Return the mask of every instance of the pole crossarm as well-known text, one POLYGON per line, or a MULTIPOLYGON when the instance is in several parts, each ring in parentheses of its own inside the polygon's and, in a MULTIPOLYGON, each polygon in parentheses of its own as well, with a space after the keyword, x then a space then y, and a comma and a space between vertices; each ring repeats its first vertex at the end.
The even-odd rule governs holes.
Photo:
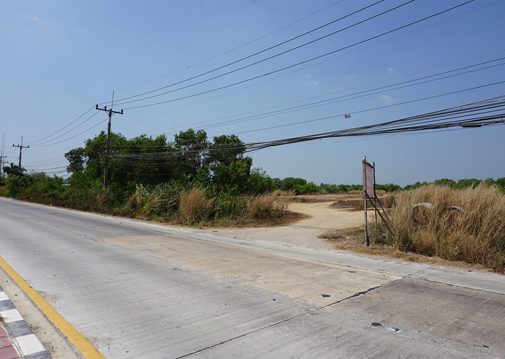
POLYGON ((120 111, 113 111, 111 105, 111 109, 107 109, 107 106, 104 106, 104 108, 99 108, 97 103, 96 108, 96 110, 101 110, 107 112, 108 112, 108 125, 107 129, 106 148, 105 162, 104 177, 104 189, 106 189, 108 184, 108 173, 109 161, 110 141, 111 119, 113 113, 118 114, 123 114, 123 109, 120 111))
POLYGON ((20 148, 19 163, 19 173, 18 177, 22 176, 21 175, 22 161, 22 152, 23 148, 28 148, 31 146, 24 146, 23 143, 23 136, 22 138, 21 145, 14 145, 13 143, 13 147, 17 147, 20 148))

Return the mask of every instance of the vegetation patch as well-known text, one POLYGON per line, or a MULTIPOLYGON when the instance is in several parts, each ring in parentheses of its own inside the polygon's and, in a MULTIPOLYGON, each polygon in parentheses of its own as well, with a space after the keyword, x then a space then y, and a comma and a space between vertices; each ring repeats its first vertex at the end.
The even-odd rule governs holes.
POLYGON ((345 250, 360 254, 376 256, 395 259, 412 262, 440 265, 476 270, 493 271, 493 269, 480 264, 473 264, 462 261, 455 261, 445 260, 439 257, 429 256, 411 252, 401 251, 391 245, 384 244, 382 239, 386 237, 379 231, 374 229, 375 224, 371 224, 369 231, 369 235, 371 235, 371 244, 368 248, 365 244, 365 235, 363 227, 351 229, 334 230, 326 232, 319 236, 326 242, 333 244, 333 250, 345 250))
MULTIPOLYGON (((73 149, 64 155, 69 162, 67 169, 72 174, 68 180, 43 173, 28 173, 12 163, 3 169, 7 176, 0 177, 0 195, 24 200, 80 210, 153 220, 172 224, 196 226, 223 226, 227 227, 283 225, 301 219, 287 210, 288 201, 309 202, 323 202, 335 193, 332 207, 363 211, 364 201, 355 199, 362 189, 361 185, 316 184, 301 178, 271 178, 260 168, 252 168, 252 158, 246 156, 247 147, 236 135, 223 135, 208 139, 205 131, 191 129, 178 133, 171 142, 163 135, 154 138, 143 135, 127 140, 122 134, 111 133, 109 162, 105 158, 106 136, 104 131, 94 138, 85 141, 85 146, 73 149), (109 186, 104 190, 104 171, 108 162, 109 186)), ((376 191, 393 222, 397 236, 393 239, 380 224, 371 223, 370 235, 376 251, 381 247, 415 256, 419 255, 486 266, 498 272, 505 272, 505 177, 494 180, 465 179, 457 181, 442 178, 431 184, 417 182, 403 188, 395 184, 376 185, 376 191), (419 203, 431 203, 419 207, 419 203)), ((334 241, 336 246, 351 246, 351 241, 361 246, 365 236, 359 231, 324 234, 325 240, 334 241)))
POLYGON ((326 232, 319 237, 332 243, 335 249, 351 250, 360 253, 378 255, 412 261, 419 261, 427 263, 447 264, 480 269, 486 269, 505 274, 505 196, 498 187, 483 182, 474 187, 470 186, 462 189, 452 189, 449 185, 441 186, 433 184, 422 186, 410 191, 400 191, 388 196, 384 202, 396 231, 396 238, 392 237, 380 220, 376 224, 372 211, 369 215, 368 231, 371 243, 370 247, 365 246, 364 228, 326 232))
POLYGON ((424 255, 439 257, 443 259, 484 265, 498 272, 505 272, 505 195, 494 185, 490 186, 484 183, 480 183, 475 187, 470 187, 455 190, 448 186, 441 186, 433 185, 423 186, 411 191, 397 192, 394 197, 395 204, 392 208, 392 219, 397 235, 395 239, 395 248, 424 255), (425 211, 424 220, 417 218, 415 205, 421 203, 429 203, 434 207, 425 211), (462 213, 455 208, 462 208, 462 213))

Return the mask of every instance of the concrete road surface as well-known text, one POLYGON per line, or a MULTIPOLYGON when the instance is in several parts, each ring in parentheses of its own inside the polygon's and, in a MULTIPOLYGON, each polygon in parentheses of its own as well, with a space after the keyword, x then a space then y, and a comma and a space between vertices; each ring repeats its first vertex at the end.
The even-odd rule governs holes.
POLYGON ((9 274, 16 273, 20 276, 15 282, 4 272, 0 273, 1 284, 54 358, 97 357, 82 349, 79 333, 106 358, 450 358, 505 358, 505 276, 495 274, 369 257, 338 251, 312 249, 268 240, 245 240, 223 237, 219 233, 177 228, 26 203, 0 198, 0 253, 9 274), (29 300, 23 292, 23 280, 27 288, 41 295, 40 299, 29 300), (55 310, 50 312, 43 304, 44 300, 55 310))

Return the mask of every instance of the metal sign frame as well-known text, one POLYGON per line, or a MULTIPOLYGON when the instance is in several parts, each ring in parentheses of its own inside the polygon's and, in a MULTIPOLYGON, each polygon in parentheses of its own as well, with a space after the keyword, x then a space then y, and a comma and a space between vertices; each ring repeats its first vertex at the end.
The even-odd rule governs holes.
POLYGON ((394 228, 386 212, 383 207, 381 202, 376 194, 375 187, 375 161, 372 165, 366 161, 366 155, 362 162, 363 182, 364 213, 365 225, 365 234, 366 246, 370 246, 370 239, 368 233, 367 203, 370 199, 370 202, 374 208, 376 223, 377 221, 377 215, 378 213, 383 222, 387 227, 392 236, 395 237, 395 233, 394 228), (380 207, 380 210, 377 205, 377 203, 380 207))

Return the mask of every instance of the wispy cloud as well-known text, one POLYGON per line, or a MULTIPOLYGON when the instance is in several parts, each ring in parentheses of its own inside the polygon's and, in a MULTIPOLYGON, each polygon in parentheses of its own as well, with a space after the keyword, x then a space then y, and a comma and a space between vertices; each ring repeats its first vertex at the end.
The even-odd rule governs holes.
POLYGON ((306 82, 305 80, 304 85, 309 86, 318 86, 319 84, 319 82, 315 80, 314 80, 312 75, 307 75, 306 78, 306 82))
POLYGON ((381 95, 383 96, 379 97, 379 100, 385 103, 390 103, 394 101, 395 101, 395 99, 387 95, 381 95))

